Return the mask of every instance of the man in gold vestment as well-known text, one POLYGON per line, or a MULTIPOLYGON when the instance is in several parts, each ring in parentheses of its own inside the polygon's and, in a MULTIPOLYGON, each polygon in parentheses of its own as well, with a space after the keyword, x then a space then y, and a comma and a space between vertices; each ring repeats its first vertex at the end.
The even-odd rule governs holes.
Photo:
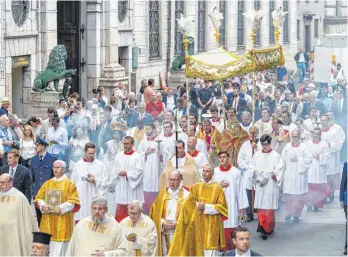
POLYGON ((223 188, 220 185, 213 181, 213 167, 207 164, 203 168, 203 181, 196 184, 191 187, 191 192, 183 204, 170 249, 168 255, 173 256, 219 256, 218 251, 225 247, 224 228, 223 221, 228 218, 228 208, 223 188))
POLYGON ((169 250, 170 246, 179 216, 182 204, 185 198, 189 195, 189 191, 185 188, 181 186, 182 179, 182 175, 180 171, 176 170, 169 171, 168 177, 169 187, 166 188, 160 191, 151 208, 149 216, 155 223, 157 229, 158 243, 158 256, 166 256, 169 250))
POLYGON ((176 145, 177 159, 175 154, 168 160, 164 169, 159 179, 159 189, 162 190, 167 188, 168 178, 169 172, 173 170, 177 169, 182 170, 183 182, 182 186, 190 187, 194 184, 200 181, 200 177, 198 169, 196 164, 193 158, 189 154, 185 153, 185 143, 181 140, 177 140, 176 145), (178 167, 176 168, 176 164, 178 167))
POLYGON ((30 205, 26 197, 20 191, 13 187, 13 178, 7 173, 5 173, 0 176, 0 256, 27 256, 31 255, 32 250, 32 238, 33 240, 32 232, 38 232, 38 227, 37 222, 32 213, 30 205))
POLYGON ((42 218, 40 226, 41 231, 52 235, 50 246, 50 256, 64 256, 73 231, 74 223, 74 212, 77 212, 80 208, 80 203, 76 187, 73 183, 65 174, 66 162, 58 160, 53 163, 53 171, 54 177, 43 184, 34 200, 36 207, 39 208, 42 213, 42 218))
POLYGON ((107 215, 108 207, 107 199, 103 196, 97 195, 92 199, 91 210, 91 215, 79 221, 75 228, 67 249, 66 256, 104 256, 108 257, 115 256, 128 256, 128 244, 126 238, 125 238, 120 225, 113 216, 107 215))

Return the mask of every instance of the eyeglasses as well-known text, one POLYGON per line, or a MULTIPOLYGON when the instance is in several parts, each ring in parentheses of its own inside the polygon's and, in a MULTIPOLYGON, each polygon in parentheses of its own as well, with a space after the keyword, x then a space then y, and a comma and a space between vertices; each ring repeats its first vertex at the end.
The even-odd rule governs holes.
POLYGON ((0 181, 0 185, 2 185, 10 182, 11 181, 0 181))
POLYGON ((260 144, 263 146, 270 145, 266 142, 260 144))

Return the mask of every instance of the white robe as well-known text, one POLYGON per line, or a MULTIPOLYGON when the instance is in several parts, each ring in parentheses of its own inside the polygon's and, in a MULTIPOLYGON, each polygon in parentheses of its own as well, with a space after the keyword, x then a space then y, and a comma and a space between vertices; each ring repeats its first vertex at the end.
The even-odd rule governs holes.
POLYGON ((134 200, 138 200, 144 203, 143 178, 143 161, 140 155, 135 152, 131 155, 125 155, 123 150, 117 154, 114 162, 111 168, 111 173, 110 175, 112 179, 112 185, 116 185, 115 186, 114 200, 116 204, 120 204, 124 205, 128 204, 134 200), (119 176, 120 171, 126 171, 128 176, 119 176))
POLYGON ((253 125, 252 122, 248 125, 246 126, 243 125, 243 123, 240 123, 241 128, 245 131, 250 135, 249 133, 250 129, 252 126, 253 125))
POLYGON ((249 206, 246 192, 245 188, 243 184, 243 179, 241 171, 233 166, 229 171, 221 171, 220 166, 214 169, 214 179, 217 183, 221 183, 222 181, 229 182, 229 186, 224 189, 226 200, 228 207, 228 219, 224 221, 224 228, 235 228, 242 224, 241 223, 238 218, 239 214, 239 210, 247 208, 249 206))
POLYGON ((74 170, 71 176, 71 180, 75 183, 78 193, 80 200, 81 207, 79 212, 75 213, 75 220, 81 220, 86 217, 90 215, 92 199, 94 197, 97 195, 105 195, 107 191, 109 184, 109 177, 105 165, 100 161, 96 159, 92 162, 86 162, 82 159, 75 164, 74 170), (88 173, 94 176, 96 181, 94 185, 86 180, 88 173))
POLYGON ((301 143, 298 147, 293 147, 291 142, 284 147, 282 154, 282 158, 284 163, 283 194, 293 194, 298 195, 303 194, 308 192, 308 170, 311 164, 312 160, 312 156, 308 148, 305 144, 301 143), (290 159, 297 156, 298 161, 293 163, 290 159))
POLYGON ((258 128, 259 132, 259 137, 260 137, 264 134, 269 134, 273 131, 271 123, 271 120, 270 120, 266 122, 265 122, 261 119, 255 123, 255 126, 258 128))
MULTIPOLYGON (((159 143, 154 140, 152 141, 145 140, 141 141, 138 147, 138 152, 141 156, 142 159, 144 163, 143 186, 144 192, 159 192, 158 184, 159 178, 163 168, 163 162, 160 162, 160 158, 158 155, 158 144, 159 143), (148 155, 146 159, 145 158, 145 153, 148 148, 154 148, 155 150, 156 151, 148 155)), ((160 144, 160 150, 162 146, 160 144)))
MULTIPOLYGON (((207 159, 208 159, 208 154, 206 142, 196 137, 197 141, 196 149, 203 154, 204 154, 207 159)), ((182 141, 186 142, 188 141, 188 137, 187 134, 180 133, 181 136, 179 137, 182 141)), ((187 143, 185 143, 185 151, 187 151, 187 143)))
POLYGON ((308 171, 308 183, 315 184, 322 184, 327 183, 327 178, 326 171, 330 156, 329 152, 329 148, 326 142, 325 141, 321 141, 318 143, 314 143, 311 141, 306 143, 307 146, 313 158, 310 167, 308 171), (319 156, 319 160, 315 158, 318 154, 319 156))
POLYGON ((213 121, 213 119, 210 119, 210 120, 212 124, 212 126, 213 126, 219 130, 220 132, 221 134, 225 128, 224 125, 224 121, 225 120, 221 119, 217 122, 213 121))
POLYGON ((269 153, 264 153, 261 151, 254 154, 249 173, 249 177, 251 180, 253 176, 255 181, 259 180, 263 180, 265 178, 269 179, 268 183, 262 188, 259 184, 255 184, 255 197, 254 208, 261 209, 265 209, 274 210, 278 209, 279 189, 282 181, 283 173, 283 162, 281 156, 275 151, 273 150, 269 153), (276 176, 277 181, 274 181, 271 177, 271 172, 274 172, 276 176))
MULTIPOLYGON (((238 166, 240 171, 242 172, 244 187, 249 190, 252 190, 252 182, 248 177, 250 166, 251 168, 250 164, 252 161, 253 156, 252 155, 252 147, 250 141, 245 141, 242 145, 239 151, 237 161, 238 166)), ((258 146, 256 150, 255 148, 254 154, 257 152, 261 151, 262 149, 260 142, 258 142, 258 146)))
POLYGON ((202 180, 202 174, 203 166, 210 163, 208 161, 207 159, 204 154, 203 154, 197 150, 198 152, 197 156, 193 157, 191 158, 193 158, 195 162, 201 178, 202 180))
POLYGON ((345 140, 345 134, 341 126, 337 125, 338 124, 333 124, 328 131, 323 130, 321 135, 322 139, 322 140, 327 142, 329 146, 330 157, 327 169, 327 175, 334 175, 340 172, 340 151, 342 147, 345 140))
POLYGON ((175 140, 176 136, 173 132, 173 135, 169 137, 162 135, 158 138, 163 141, 161 142, 163 159, 163 163, 165 163, 170 159, 168 158, 172 157, 174 153, 175 155, 175 140))

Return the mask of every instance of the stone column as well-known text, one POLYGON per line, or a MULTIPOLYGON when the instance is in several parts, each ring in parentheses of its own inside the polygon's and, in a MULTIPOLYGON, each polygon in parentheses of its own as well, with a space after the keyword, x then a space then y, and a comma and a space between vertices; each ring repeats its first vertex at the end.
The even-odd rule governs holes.
POLYGON ((236 1, 227 1, 226 4, 227 4, 226 9, 226 46, 227 50, 232 51, 236 51, 237 49, 237 16, 238 2, 236 1))
POLYGON ((87 1, 87 27, 86 25, 87 32, 86 34, 87 38, 87 83, 88 95, 93 89, 99 85, 99 79, 101 75, 101 24, 102 4, 102 0, 96 0, 92 1, 87 1))
MULTIPOLYGON (((1 98, 5 96, 5 57, 4 59, 5 53, 5 43, 3 37, 3 31, 0 30, 0 71, 0 96, 1 98)), ((4 27, 2 25, 3 18, 2 20, 3 6, 4 8, 4 6, 2 2, 0 0, 0 28, 4 27)))

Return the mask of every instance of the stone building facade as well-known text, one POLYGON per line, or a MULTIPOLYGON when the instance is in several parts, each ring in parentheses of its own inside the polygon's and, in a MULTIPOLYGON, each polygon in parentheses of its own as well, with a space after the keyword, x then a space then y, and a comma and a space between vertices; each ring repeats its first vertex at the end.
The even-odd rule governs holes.
POLYGON ((176 75, 168 72, 175 57, 182 52, 181 37, 177 30, 176 19, 182 14, 195 20, 191 33, 195 39, 195 52, 203 52, 216 47, 212 22, 208 17, 214 8, 218 8, 225 15, 220 29, 221 43, 227 50, 240 54, 251 48, 250 32, 251 28, 242 14, 254 9, 262 9, 264 14, 257 40, 257 47, 267 47, 274 44, 273 28, 271 17, 271 11, 282 5, 284 10, 289 12, 280 38, 284 49, 287 68, 295 70, 293 57, 297 50, 297 1, 288 0, 259 0, 220 0, 200 1, 194 0, 178 1, 128 0, 124 1, 118 0, 59 1, 55 0, 9 0, 0 2, 0 97, 6 96, 12 99, 13 112, 23 117, 33 114, 30 109, 24 108, 22 103, 31 103, 31 89, 36 75, 46 67, 49 55, 55 44, 65 44, 68 54, 67 69, 77 69, 77 75, 73 82, 72 90, 80 93, 82 100, 87 100, 92 89, 98 86, 104 86, 109 94, 120 81, 128 84, 133 91, 138 90, 142 79, 155 78, 157 86, 159 82, 159 72, 168 77, 176 75))

